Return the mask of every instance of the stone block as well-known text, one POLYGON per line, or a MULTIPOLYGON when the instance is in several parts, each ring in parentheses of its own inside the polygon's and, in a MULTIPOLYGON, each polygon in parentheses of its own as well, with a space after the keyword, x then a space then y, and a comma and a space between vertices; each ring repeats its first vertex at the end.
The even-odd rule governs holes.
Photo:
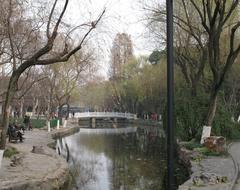
POLYGON ((11 160, 10 166, 15 167, 19 165, 22 165, 23 157, 23 155, 15 155, 17 156, 13 156, 13 158, 11 160))
POLYGON ((220 136, 209 136, 211 137, 207 137, 204 141, 204 145, 210 150, 215 152, 222 153, 226 151, 226 139, 224 137, 220 136))
POLYGON ((213 185, 221 183, 226 183, 228 180, 226 176, 221 176, 214 173, 202 173, 202 174, 194 176, 192 180, 194 185, 197 186, 213 185))
POLYGON ((33 153, 40 154, 45 154, 45 152, 42 146, 33 146, 33 148, 31 152, 33 153))

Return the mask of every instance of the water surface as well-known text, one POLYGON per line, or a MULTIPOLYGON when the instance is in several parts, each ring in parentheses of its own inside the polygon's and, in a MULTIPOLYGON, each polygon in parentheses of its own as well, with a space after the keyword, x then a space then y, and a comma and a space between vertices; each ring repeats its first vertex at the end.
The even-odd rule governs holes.
POLYGON ((57 143, 59 152, 64 155, 68 160, 72 175, 74 178, 72 189, 87 190, 164 190, 164 176, 166 176, 166 169, 165 158, 166 152, 164 144, 164 138, 161 137, 159 130, 154 129, 148 128, 134 128, 137 130, 129 130, 123 134, 116 134, 104 132, 86 132, 86 130, 58 140, 57 143), (67 153, 67 148, 69 151, 69 156, 67 153))

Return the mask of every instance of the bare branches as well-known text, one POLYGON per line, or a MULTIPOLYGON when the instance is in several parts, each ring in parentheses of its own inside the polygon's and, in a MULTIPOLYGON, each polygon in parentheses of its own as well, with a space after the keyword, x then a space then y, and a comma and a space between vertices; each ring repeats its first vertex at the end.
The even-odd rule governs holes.
MULTIPOLYGON (((231 55, 232 53, 236 53, 237 50, 234 50, 235 35, 235 34, 237 30, 240 26, 240 22, 237 23, 233 26, 231 30, 230 43, 230 51, 231 55)), ((239 44, 238 47, 240 44, 240 42, 239 44)))
POLYGON ((233 26, 231 30, 230 40, 230 44, 229 53, 225 64, 224 67, 221 72, 220 77, 220 78, 217 84, 217 88, 220 88, 228 71, 234 63, 236 59, 240 52, 240 44, 239 42, 236 46, 235 43, 235 34, 238 28, 240 28, 240 22, 239 22, 233 26))
MULTIPOLYGON (((92 30, 96 28, 97 24, 99 23, 103 16, 105 12, 105 8, 95 22, 92 22, 91 26, 87 32, 86 32, 77 46, 71 50, 72 51, 67 52, 67 48, 64 48, 64 51, 60 54, 59 54, 54 57, 46 59, 39 59, 39 58, 47 53, 51 50, 53 46, 54 40, 56 36, 53 35, 54 38, 51 37, 48 41, 46 45, 32 56, 29 60, 25 61, 19 68, 19 70, 23 71, 31 65, 47 65, 60 62, 65 62, 73 55, 82 48, 82 46, 86 39, 92 31, 92 30)), ((61 12, 64 13, 64 12, 65 11, 61 12)), ((56 26, 55 29, 57 28, 56 26)))
POLYGON ((47 38, 49 39, 51 35, 50 32, 50 22, 51 24, 53 14, 56 7, 57 1, 59 0, 55 0, 55 1, 51 10, 48 21, 47 26, 47 32, 46 30, 47 34, 47 38))
MULTIPOLYGON (((36 38, 43 40, 40 42, 33 38, 29 40, 27 35, 25 43, 29 43, 33 45, 35 40, 36 40, 35 47, 28 46, 30 52, 28 56, 24 57, 22 53, 24 49, 24 44, 20 45, 23 35, 16 35, 16 38, 12 41, 11 30, 9 30, 9 35, 5 38, 9 41, 11 48, 11 53, 9 50, 9 57, 14 60, 10 60, 13 64, 14 68, 11 73, 8 86, 6 93, 6 97, 4 106, 3 121, 3 126, 1 126, 1 139, 0 148, 4 149, 6 141, 6 134, 8 126, 9 118, 9 112, 12 101, 18 89, 19 78, 25 70, 35 65, 46 65, 53 64, 59 62, 63 62, 68 61, 70 57, 80 50, 86 41, 91 32, 94 30, 102 18, 105 12, 105 9, 99 16, 96 21, 90 22, 89 29, 84 33, 82 33, 82 38, 78 44, 73 48, 69 50, 69 46, 66 40, 62 51, 58 51, 55 56, 52 56, 54 49, 54 45, 56 41, 61 24, 69 2, 69 0, 64 0, 64 5, 57 19, 56 23, 52 21, 54 13, 55 13, 57 4, 60 1, 55 0, 52 7, 48 17, 47 27, 45 33, 46 37, 42 37, 42 30, 38 30, 34 32, 36 38), (33 43, 30 41, 33 40, 33 43)), ((15 24, 13 28, 19 29, 19 31, 26 27, 33 28, 34 17, 32 21, 31 15, 26 12, 24 16, 21 12, 21 7, 18 3, 15 7, 19 7, 20 13, 21 13, 19 19, 16 15, 15 19, 11 19, 11 14, 16 11, 12 6, 12 0, 10 0, 9 12, 8 19, 8 24, 9 28, 15 24)), ((7 23, 2 23, 5 25, 7 23)))
MULTIPOLYGON (((211 13, 208 5, 205 9, 205 2, 206 1, 202 0, 202 7, 204 7, 203 10, 203 12, 202 12, 200 7, 196 4, 194 0, 190 0, 190 1, 196 10, 198 14, 201 19, 202 24, 204 28, 205 28, 208 33, 210 32, 206 22, 206 13, 208 14, 208 18, 212 17, 211 16, 211 13)), ((209 4, 209 0, 207 0, 207 4, 209 4)), ((182 0, 184 1, 186 0, 182 0)))
POLYGON ((8 11, 7 24, 7 28, 8 38, 10 43, 11 53, 12 51, 13 65, 13 70, 16 70, 16 60, 14 47, 13 43, 12 34, 11 22, 12 10, 12 0, 9 0, 9 7, 8 11))
POLYGON ((106 10, 105 8, 100 15, 97 19, 97 20, 92 22, 90 29, 85 34, 80 42, 78 46, 77 46, 66 55, 65 56, 64 58, 63 56, 63 60, 66 61, 74 54, 82 48, 82 46, 86 39, 92 31, 92 30, 96 28, 97 24, 99 23, 103 16, 106 10))
MULTIPOLYGON (((57 23, 56 23, 52 33, 51 40, 54 40, 56 38, 58 29, 59 27, 60 22, 61 24, 62 19, 68 5, 69 0, 65 0, 65 3, 61 13, 57 21, 57 23)), ((56 7, 53 7, 53 11, 55 8, 56 7)))
MULTIPOLYGON (((230 8, 226 15, 221 24, 223 26, 227 21, 230 17, 239 4, 239 0, 233 0, 230 8)), ((226 3, 226 0, 222 3, 224 3, 224 7, 226 3)), ((224 13, 226 12, 222 13, 222 14, 226 14, 224 13)))
POLYGON ((46 79, 48 77, 45 76, 43 77, 41 77, 34 80, 25 88, 23 92, 21 92, 21 94, 16 97, 15 98, 19 100, 21 99, 32 89, 33 85, 34 85, 39 82, 46 79))

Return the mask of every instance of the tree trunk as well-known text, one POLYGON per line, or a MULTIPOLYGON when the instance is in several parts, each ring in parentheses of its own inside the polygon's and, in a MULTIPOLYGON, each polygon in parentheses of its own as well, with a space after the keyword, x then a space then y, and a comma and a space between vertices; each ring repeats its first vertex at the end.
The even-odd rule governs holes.
POLYGON ((22 119, 23 117, 23 113, 24 99, 22 97, 20 101, 20 106, 19 115, 22 119))
POLYGON ((70 107, 69 103, 66 103, 67 107, 66 115, 65 119, 68 119, 69 117, 70 111, 70 107))
POLYGON ((11 108, 11 103, 15 93, 17 89, 17 83, 19 76, 13 74, 10 79, 6 96, 6 99, 4 104, 2 125, 0 129, 1 134, 0 149, 5 149, 6 143, 6 137, 9 123, 9 119, 11 108))
POLYGON ((207 115, 204 122, 206 126, 212 126, 212 123, 215 115, 217 104, 217 96, 219 89, 218 85, 219 79, 219 73, 214 70, 214 65, 217 65, 219 61, 219 45, 218 41, 215 40, 218 39, 219 39, 217 35, 219 34, 214 34, 209 36, 208 49, 209 64, 213 74, 213 83, 210 97, 208 110, 207 115))
POLYGON ((10 110, 11 112, 11 107, 8 103, 8 106, 6 102, 5 104, 7 106, 4 106, 3 117, 2 123, 1 134, 0 149, 3 149, 1 150, 5 149, 6 143, 6 136, 8 128, 9 122, 10 110))
POLYGON ((50 114, 51 112, 51 100, 47 100, 47 113, 50 114))
POLYGON ((62 118, 63 116, 62 111, 63 105, 59 105, 58 110, 58 118, 60 122, 61 126, 62 124, 62 118))
POLYGON ((215 116, 217 104, 217 96, 218 92, 219 91, 215 90, 211 93, 209 104, 207 115, 205 119, 205 122, 204 122, 206 126, 212 126, 212 123, 215 116))
POLYGON ((34 97, 34 103, 33 110, 33 114, 36 115, 38 110, 39 102, 38 98, 35 99, 34 97))
POLYGON ((197 87, 198 81, 194 80, 191 82, 191 95, 192 97, 196 97, 197 95, 197 87))
POLYGON ((42 113, 44 108, 42 107, 41 107, 37 110, 37 119, 39 119, 41 111, 42 113))

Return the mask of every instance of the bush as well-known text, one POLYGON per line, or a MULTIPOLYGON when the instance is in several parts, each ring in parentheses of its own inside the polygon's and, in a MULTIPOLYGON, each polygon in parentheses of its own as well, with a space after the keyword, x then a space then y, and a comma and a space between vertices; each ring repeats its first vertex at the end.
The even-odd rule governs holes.
POLYGON ((201 153, 202 155, 207 156, 219 156, 226 155, 224 153, 220 153, 209 150, 207 147, 199 147, 201 148, 197 148, 193 149, 201 153))
MULTIPOLYGON (((44 128, 42 127, 46 126, 46 119, 30 119, 31 123, 33 128, 44 128)), ((10 118, 9 122, 11 123, 16 122, 20 124, 21 125, 23 125, 23 118, 16 118, 10 117, 10 118)), ((52 129, 53 128, 57 126, 57 119, 53 119, 50 121, 50 125, 52 129)), ((0 118, 0 124, 1 122, 1 116, 0 118)))
POLYGON ((177 91, 176 90, 175 101, 175 119, 176 133, 177 135, 181 140, 188 141, 194 138, 198 140, 200 139, 202 124, 207 108, 207 97, 205 93, 201 92, 199 92, 198 96, 194 97, 190 94, 189 90, 185 88, 182 88, 177 91))
POLYGON ((239 139, 240 137, 240 126, 238 123, 234 123, 231 119, 232 115, 225 107, 220 101, 219 101, 217 110, 214 121, 213 120, 212 134, 218 136, 224 136, 225 138, 232 139, 239 139))
POLYGON ((192 141, 188 142, 187 143, 183 145, 186 149, 191 150, 193 150, 197 148, 201 148, 202 146, 200 143, 196 142, 190 142, 192 141))
POLYGON ((44 119, 31 119, 32 127, 35 128, 44 128, 42 127, 46 126, 46 120, 44 119))
MULTIPOLYGON (((174 107, 176 135, 181 141, 190 141, 191 139, 195 139, 198 141, 200 141, 202 131, 203 123, 205 117, 207 112, 209 99, 209 95, 204 90, 198 89, 198 93, 196 97, 194 97, 190 94, 189 89, 183 86, 183 87, 176 89, 175 96, 175 103, 174 107)), ((212 127, 212 135, 223 136, 228 139, 240 139, 240 124, 232 122, 231 119, 232 115, 224 105, 222 99, 222 94, 219 94, 218 102, 217 107, 216 113, 212 127)), ((164 128, 166 129, 166 117, 167 115, 165 110, 163 117, 164 128)))
POLYGON ((19 153, 16 148, 12 147, 8 147, 10 148, 7 148, 4 152, 3 156, 9 158, 14 155, 19 153))
POLYGON ((236 123, 232 126, 231 131, 232 129, 231 134, 231 139, 234 139, 239 140, 240 138, 240 124, 236 123))
POLYGON ((53 128, 57 126, 57 119, 52 119, 50 122, 50 127, 53 128))

